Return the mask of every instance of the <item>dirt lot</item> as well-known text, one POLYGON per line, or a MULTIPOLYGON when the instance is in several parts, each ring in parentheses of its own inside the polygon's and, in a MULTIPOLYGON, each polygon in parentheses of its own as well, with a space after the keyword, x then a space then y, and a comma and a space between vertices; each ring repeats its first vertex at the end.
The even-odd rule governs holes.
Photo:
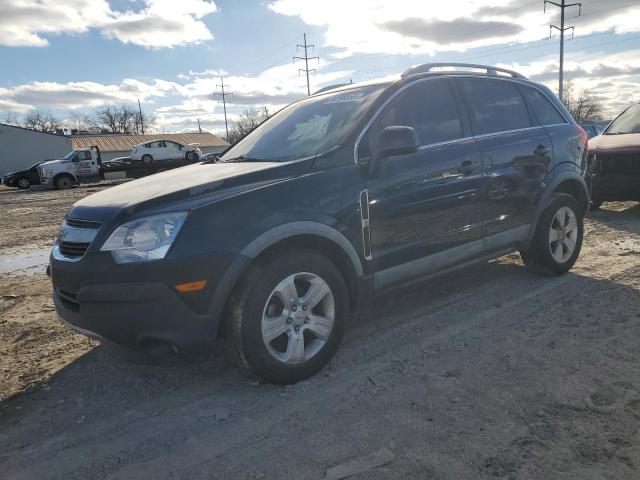
MULTIPOLYGON (((287 388, 248 382, 221 356, 203 364, 167 367, 135 365, 59 325, 49 297, 49 283, 43 273, 0 277, 0 477, 15 479, 193 479, 324 478, 328 468, 355 460, 367 471, 352 478, 481 479, 640 479, 640 208, 636 203, 609 203, 588 219, 582 257, 573 272, 560 278, 543 278, 529 274, 514 255, 379 298, 371 312, 355 320, 333 364, 314 378, 287 388), (375 463, 368 455, 376 452, 385 459, 375 463)), ((101 186, 62 192, 36 191, 19 192, 0 189, 3 226, 0 232, 0 254, 46 247, 55 234, 59 221, 72 202, 101 186)))

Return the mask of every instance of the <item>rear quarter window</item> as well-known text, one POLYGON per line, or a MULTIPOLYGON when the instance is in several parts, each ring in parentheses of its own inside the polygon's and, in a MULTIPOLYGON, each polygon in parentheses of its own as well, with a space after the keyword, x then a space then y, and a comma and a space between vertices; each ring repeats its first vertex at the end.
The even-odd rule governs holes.
POLYGON ((522 96, 514 84, 508 81, 483 78, 465 78, 458 81, 468 108, 473 130, 476 135, 489 134, 531 127, 532 123, 526 105, 522 96))
POLYGON ((539 91, 533 88, 524 86, 520 86, 519 88, 540 125, 553 125, 566 123, 566 121, 548 99, 539 91))

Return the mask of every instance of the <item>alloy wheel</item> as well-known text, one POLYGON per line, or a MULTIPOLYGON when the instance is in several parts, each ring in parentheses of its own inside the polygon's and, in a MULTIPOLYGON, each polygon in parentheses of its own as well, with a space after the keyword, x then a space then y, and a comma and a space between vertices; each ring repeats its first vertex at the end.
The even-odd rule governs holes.
POLYGON ((298 364, 308 360, 317 354, 329 339, 334 326, 335 312, 335 299, 327 282, 317 275, 309 272, 301 272, 290 275, 279 283, 270 294, 263 311, 261 325, 263 342, 271 355, 280 362, 287 364, 298 364))
POLYGON ((557 211, 552 220, 549 235, 549 246, 553 259, 558 263, 564 263, 568 261, 574 253, 578 237, 578 225, 576 216, 571 208, 564 206, 557 211))

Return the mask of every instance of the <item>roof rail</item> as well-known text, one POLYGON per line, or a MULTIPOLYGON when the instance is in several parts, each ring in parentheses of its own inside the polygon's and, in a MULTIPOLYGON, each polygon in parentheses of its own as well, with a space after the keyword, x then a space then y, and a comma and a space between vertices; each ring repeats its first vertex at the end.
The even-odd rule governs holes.
POLYGON ((486 71, 486 74, 496 76, 500 73, 516 78, 526 79, 526 77, 514 71, 509 70, 497 67, 476 64, 456 63, 427 63, 412 67, 404 71, 401 75, 401 77, 405 77, 411 75, 430 72, 435 68, 451 67, 452 70, 465 68, 472 69, 477 69, 486 71))
POLYGON ((341 83, 339 84, 335 84, 323 87, 316 91, 311 94, 313 95, 324 92, 334 89, 349 85, 351 84, 349 83, 341 83))

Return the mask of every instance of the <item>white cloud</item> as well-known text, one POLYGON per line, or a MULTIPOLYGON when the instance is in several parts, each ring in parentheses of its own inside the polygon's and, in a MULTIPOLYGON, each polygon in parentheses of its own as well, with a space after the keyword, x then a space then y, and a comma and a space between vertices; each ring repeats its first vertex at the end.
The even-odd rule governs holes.
POLYGON ((138 100, 150 102, 157 98, 172 94, 180 94, 183 90, 181 85, 163 80, 156 80, 151 83, 146 83, 131 79, 125 79, 119 84, 103 84, 96 82, 70 82, 66 83, 50 82, 35 82, 7 88, 0 88, 0 97, 5 104, 4 110, 24 111, 33 108, 73 109, 84 108, 90 108, 109 103, 134 103, 138 100))
POLYGON ((90 29, 96 29, 108 38, 149 48, 162 48, 211 40, 213 36, 201 19, 205 16, 217 11, 217 5, 211 0, 144 0, 144 9, 120 11, 113 10, 107 0, 41 0, 37 2, 30 0, 3 0, 0 15, 0 45, 16 47, 20 46, 43 47, 49 45, 46 35, 59 34, 77 34, 86 32, 90 29))
MULTIPOLYGON (((463 50, 497 43, 526 42, 545 38, 549 31, 548 24, 556 21, 557 11, 549 6, 546 16, 542 11, 542 1, 538 3, 527 0, 514 0, 503 2, 499 7, 494 0, 459 0, 455 2, 442 2, 418 0, 396 0, 392 2, 380 0, 325 0, 321 2, 312 2, 305 0, 277 0, 269 5, 272 10, 283 15, 298 16, 307 24, 326 27, 323 45, 344 49, 340 56, 346 56, 356 53, 424 54, 447 50, 463 50)), ((583 0, 582 17, 574 18, 578 11, 567 11, 568 19, 576 28, 577 35, 587 35, 595 31, 603 31, 614 27, 621 31, 637 30, 640 26, 640 5, 624 0, 583 0)))

